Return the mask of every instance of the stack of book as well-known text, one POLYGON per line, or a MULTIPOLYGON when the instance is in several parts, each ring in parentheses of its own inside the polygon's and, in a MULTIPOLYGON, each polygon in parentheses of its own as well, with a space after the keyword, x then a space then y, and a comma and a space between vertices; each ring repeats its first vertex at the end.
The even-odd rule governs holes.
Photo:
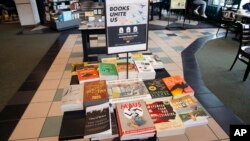
POLYGON ((65 88, 62 96, 61 105, 61 111, 63 112, 72 111, 83 110, 83 85, 71 85, 66 88, 65 88))
POLYGON ((111 136, 112 134, 111 118, 110 111, 109 103, 105 103, 103 104, 92 106, 90 106, 86 108, 86 115, 85 119, 86 121, 84 126, 85 129, 84 138, 93 138, 94 140, 99 139, 106 136, 111 136))
POLYGON ((119 80, 107 81, 107 89, 110 103, 114 104, 117 103, 125 102, 137 100, 142 100, 151 99, 151 97, 147 89, 142 80, 143 79, 134 78, 136 79, 127 79, 119 80))
POLYGON ((145 60, 149 62, 153 67, 155 69, 160 69, 164 68, 164 66, 162 62, 158 56, 156 55, 143 55, 145 60))
POLYGON ((152 119, 156 128, 157 136, 157 137, 170 136, 182 134, 184 134, 185 130, 185 127, 182 121, 179 116, 171 105, 169 100, 156 100, 158 101, 148 100, 150 101, 146 101, 147 108, 152 119))
POLYGON ((100 80, 117 80, 118 78, 118 74, 116 69, 116 65, 111 63, 99 63, 99 72, 100 80))
POLYGON ((99 80, 99 74, 97 70, 97 68, 93 67, 83 67, 83 68, 76 71, 77 73, 78 80, 80 84, 85 83, 83 82, 87 82, 99 80))
POLYGON ((141 79, 146 80, 155 79, 156 73, 154 69, 148 61, 135 61, 135 64, 138 70, 138 78, 143 78, 141 79))
POLYGON ((138 101, 133 101, 129 102, 121 103, 116 104, 116 112, 117 120, 119 131, 120 139, 123 140, 142 139, 146 139, 154 136, 155 134, 155 128, 152 120, 146 107, 146 105, 144 101, 140 100, 138 101))
POLYGON ((106 81, 104 80, 99 80, 97 81, 85 82, 84 85, 84 96, 83 98, 84 106, 91 106, 101 104, 109 101, 108 98, 106 86, 106 81))
POLYGON ((127 73, 128 75, 128 79, 135 78, 139 77, 138 76, 138 72, 136 67, 134 63, 128 63, 128 70, 127 68, 127 63, 118 63, 117 66, 118 78, 121 79, 127 79, 127 73), (127 72, 128 71, 128 74, 127 72))
POLYGON ((174 76, 173 76, 162 78, 163 81, 168 89, 169 89, 173 96, 173 98, 178 98, 186 95, 190 95, 192 96, 194 95, 194 91, 190 86, 181 76, 177 75, 176 75, 174 76))
POLYGON ((204 109, 197 101, 195 98, 189 95, 188 95, 175 99, 171 100, 170 103, 179 115, 181 119, 185 126, 186 127, 190 127, 207 124, 208 122, 207 118, 209 117, 205 110, 204 109))

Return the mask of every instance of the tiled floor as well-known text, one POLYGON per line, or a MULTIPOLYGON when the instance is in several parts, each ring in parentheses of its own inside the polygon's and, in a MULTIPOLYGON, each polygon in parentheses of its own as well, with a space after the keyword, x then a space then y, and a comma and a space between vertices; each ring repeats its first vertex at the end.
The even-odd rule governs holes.
MULTIPOLYGON (((34 82, 23 85, 19 91, 2 113, 0 121, 0 130, 1 134, 0 141, 8 139, 14 141, 14 140, 37 141, 57 141, 59 133, 63 114, 60 110, 60 102, 63 89, 70 84, 71 72, 70 74, 71 63, 81 62, 83 57, 82 54, 82 49, 81 34, 70 34, 67 38, 53 62, 41 83, 39 82, 34 82), (26 108, 24 113, 20 112, 26 108), (18 123, 16 127, 14 125, 18 123)), ((149 51, 159 56, 164 64, 166 70, 172 75, 178 74, 183 76, 183 67, 181 55, 182 51, 198 38, 216 33, 217 29, 192 29, 188 30, 173 31, 165 30, 161 30, 149 31, 149 51)), ((229 140, 227 135, 211 116, 209 119, 209 124, 186 129, 186 133, 183 135, 162 138, 159 140, 184 141, 200 141, 229 140)), ((91 45, 104 45, 103 36, 98 36, 99 41, 91 41, 91 45)), ((58 46, 57 50, 61 47, 58 46)))

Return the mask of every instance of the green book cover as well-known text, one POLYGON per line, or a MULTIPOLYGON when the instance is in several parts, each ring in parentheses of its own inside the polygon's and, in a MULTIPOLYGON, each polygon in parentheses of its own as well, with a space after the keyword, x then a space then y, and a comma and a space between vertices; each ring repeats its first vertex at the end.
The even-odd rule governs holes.
POLYGON ((115 64, 105 63, 99 63, 99 73, 102 75, 117 75, 117 72, 115 64))

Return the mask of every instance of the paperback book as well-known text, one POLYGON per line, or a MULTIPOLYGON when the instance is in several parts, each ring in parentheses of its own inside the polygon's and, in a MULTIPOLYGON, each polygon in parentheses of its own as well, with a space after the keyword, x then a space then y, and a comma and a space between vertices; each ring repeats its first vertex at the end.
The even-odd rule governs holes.
POLYGON ((179 115, 185 126, 186 127, 190 127, 207 124, 208 122, 207 118, 209 117, 207 113, 205 111, 203 107, 198 103, 196 99, 195 99, 191 96, 190 95, 186 95, 186 96, 171 100, 170 102, 179 115))
POLYGON ((119 80, 107 81, 107 89, 110 103, 114 104, 116 103, 132 101, 137 100, 142 100, 151 99, 151 97, 147 89, 142 80, 143 79, 134 78, 136 79, 125 79, 119 80))
POLYGON ((96 68, 92 67, 83 67, 82 69, 78 70, 77 71, 77 76, 80 84, 85 83, 83 82, 88 82, 92 81, 99 80, 99 74, 96 68))
POLYGON ((148 61, 135 61, 135 64, 137 68, 138 72, 138 78, 142 78, 144 80, 148 80, 155 79, 156 73, 154 69, 148 61))
POLYGON ((85 129, 84 138, 97 138, 99 137, 112 135, 111 120, 110 112, 109 103, 105 103, 103 104, 92 106, 90 106, 86 108, 86 113, 85 129))
POLYGON ((99 70, 100 80, 117 80, 118 78, 118 74, 116 69, 116 65, 115 64, 107 63, 99 63, 99 70))
POLYGON ((153 80, 145 80, 144 83, 146 86, 153 100, 154 99, 158 99, 156 98, 160 99, 163 98, 168 99, 172 99, 172 95, 171 93, 165 85, 163 81, 160 79, 155 79, 153 80))
POLYGON ((168 100, 161 100, 155 101, 151 100, 147 101, 146 102, 147 108, 152 119, 154 123, 157 133, 157 137, 170 136, 175 135, 184 134, 185 130, 185 127, 182 121, 179 116, 170 104, 170 101, 168 100))
POLYGON ((71 85, 66 88, 65 88, 62 96, 61 105, 61 111, 63 112, 72 111, 83 110, 83 85, 71 85))
POLYGON ((175 98, 182 97, 182 96, 189 95, 193 96, 194 95, 194 91, 193 90, 190 86, 181 76, 177 75, 176 75, 174 76, 173 76, 162 78, 163 81, 172 94, 174 99, 175 98))
POLYGON ((99 81, 85 82, 84 85, 84 97, 83 101, 85 106, 91 106, 101 104, 107 102, 108 102, 108 98, 106 86, 106 81, 104 80, 97 80, 99 81))

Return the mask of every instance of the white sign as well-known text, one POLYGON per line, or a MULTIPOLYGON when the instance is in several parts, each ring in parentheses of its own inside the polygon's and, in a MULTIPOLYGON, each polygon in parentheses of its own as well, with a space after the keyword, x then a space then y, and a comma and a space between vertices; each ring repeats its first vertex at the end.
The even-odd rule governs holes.
POLYGON ((107 53, 109 54, 126 52, 147 50, 148 30, 148 0, 107 0, 105 1, 106 19, 106 29, 107 53))
POLYGON ((170 9, 186 9, 186 0, 171 0, 170 7, 170 9))

